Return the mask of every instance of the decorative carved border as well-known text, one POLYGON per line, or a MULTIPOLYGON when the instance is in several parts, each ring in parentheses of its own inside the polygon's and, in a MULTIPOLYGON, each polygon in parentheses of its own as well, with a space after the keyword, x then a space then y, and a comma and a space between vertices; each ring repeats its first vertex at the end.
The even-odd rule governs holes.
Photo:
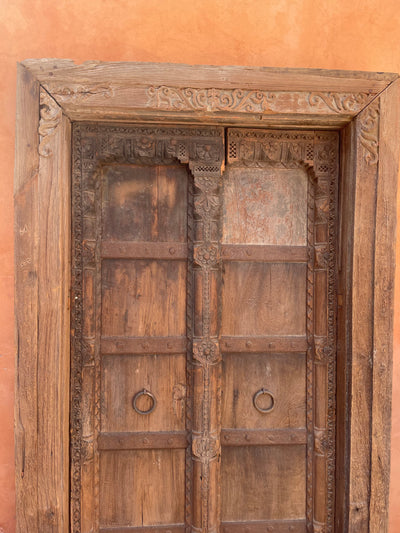
POLYGON ((146 90, 148 99, 146 103, 146 107, 171 111, 196 111, 219 112, 223 111, 247 113, 265 113, 278 112, 291 105, 295 109, 302 109, 311 112, 317 109, 335 113, 347 112, 357 113, 371 101, 371 93, 296 92, 278 91, 246 90, 238 88, 228 90, 215 88, 202 89, 190 87, 151 86, 146 90))

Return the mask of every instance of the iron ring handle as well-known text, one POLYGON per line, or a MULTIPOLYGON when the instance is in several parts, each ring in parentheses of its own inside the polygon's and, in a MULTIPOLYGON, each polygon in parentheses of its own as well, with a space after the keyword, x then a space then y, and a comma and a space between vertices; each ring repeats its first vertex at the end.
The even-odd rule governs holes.
POLYGON ((253 404, 254 406, 260 413, 265 414, 270 412, 274 409, 275 405, 275 398, 273 394, 269 390, 262 388, 254 394, 253 399, 253 404), (267 408, 263 408, 258 405, 258 398, 263 395, 267 395, 270 396, 271 400, 271 406, 267 408))
POLYGON ((138 414, 143 415, 147 415, 153 412, 156 406, 157 402, 155 396, 149 391, 145 389, 144 389, 135 394, 135 395, 132 400, 132 404, 133 408, 138 414), (152 402, 152 403, 151 407, 147 410, 141 410, 137 405, 137 400, 142 396, 147 396, 151 398, 152 402))

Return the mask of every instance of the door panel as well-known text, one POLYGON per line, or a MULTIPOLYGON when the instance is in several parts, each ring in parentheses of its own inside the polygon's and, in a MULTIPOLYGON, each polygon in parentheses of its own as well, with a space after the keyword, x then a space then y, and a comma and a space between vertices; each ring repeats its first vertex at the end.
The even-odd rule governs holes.
POLYGON ((222 320, 221 333, 226 336, 241 335, 304 335, 306 324, 306 265, 298 263, 288 264, 282 263, 244 262, 233 262, 225 262, 224 269, 222 299, 222 320))
POLYGON ((75 263, 83 292, 75 292, 78 301, 73 333, 72 430, 73 437, 71 491, 73 533, 180 533, 260 533, 271 532, 333 533, 335 446, 335 326, 337 133, 228 129, 226 167, 222 175, 224 131, 220 128, 86 126, 80 128, 82 150, 74 156, 74 177, 81 203, 74 213, 75 263))

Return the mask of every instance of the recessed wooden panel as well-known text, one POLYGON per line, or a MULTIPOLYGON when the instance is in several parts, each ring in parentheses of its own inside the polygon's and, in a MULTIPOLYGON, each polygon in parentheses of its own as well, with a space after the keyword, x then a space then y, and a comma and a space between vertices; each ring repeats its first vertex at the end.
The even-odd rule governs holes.
POLYGON ((186 263, 179 261, 123 260, 104 260, 102 264, 102 335, 107 336, 116 336, 120 335, 133 336, 177 336, 186 334, 185 322, 186 304, 186 263))
MULTIPOLYGON (((306 394, 305 371, 305 354, 231 354, 225 356, 223 360, 222 428, 247 428, 251 429, 276 428, 298 428, 305 427, 305 408, 306 394), (270 390, 274 397, 274 409, 268 413, 261 413, 253 406, 253 396, 263 388, 270 390)), ((271 401, 270 397, 260 398, 260 407, 269 407, 263 404, 271 401)))
POLYGON ((222 447, 221 482, 222 521, 234 521, 288 519, 299 519, 305 517, 306 486, 305 482, 306 478, 305 471, 306 448, 302 445, 291 446, 272 446, 222 447))
POLYGON ((102 451, 100 458, 100 526, 140 526, 170 524, 179 524, 184 522, 184 473, 185 451, 177 449, 167 450, 156 450, 114 451, 102 451))
POLYGON ((223 276, 222 305, 222 335, 301 335, 305 333, 306 313, 306 265, 297 263, 285 264, 276 264, 241 262, 231 262, 225 264, 225 272, 223 276))
MULTIPOLYGON (((137 355, 133 356, 125 355, 117 356, 103 356, 102 393, 102 431, 108 432, 147 431, 168 431, 185 429, 186 370, 186 355, 137 355), (150 391, 156 399, 156 407, 150 415, 139 415, 132 407, 132 397, 143 389, 150 391)), ((138 400, 138 409, 147 410, 151 407, 151 399, 144 396, 138 400)))
POLYGON ((165 166, 112 165, 105 167, 103 181, 103 196, 102 235, 103 239, 141 241, 186 241, 187 185, 187 171, 183 165, 165 166))
POLYGON ((307 228, 307 177, 304 171, 299 169, 253 168, 228 167, 223 180, 224 187, 223 192, 223 243, 284 245, 289 246, 306 244, 307 228))

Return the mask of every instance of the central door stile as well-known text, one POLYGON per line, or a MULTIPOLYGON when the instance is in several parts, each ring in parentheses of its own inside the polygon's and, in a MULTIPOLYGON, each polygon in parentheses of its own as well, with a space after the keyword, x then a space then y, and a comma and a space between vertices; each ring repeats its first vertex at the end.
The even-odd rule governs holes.
POLYGON ((192 532, 215 533, 219 530, 219 503, 220 439, 221 423, 220 419, 221 387, 221 355, 219 343, 219 318, 221 275, 220 248, 220 170, 204 172, 194 170, 194 233, 195 237, 193 255, 194 262, 193 277, 194 284, 193 387, 194 391, 192 447, 193 467, 193 513, 192 532))

